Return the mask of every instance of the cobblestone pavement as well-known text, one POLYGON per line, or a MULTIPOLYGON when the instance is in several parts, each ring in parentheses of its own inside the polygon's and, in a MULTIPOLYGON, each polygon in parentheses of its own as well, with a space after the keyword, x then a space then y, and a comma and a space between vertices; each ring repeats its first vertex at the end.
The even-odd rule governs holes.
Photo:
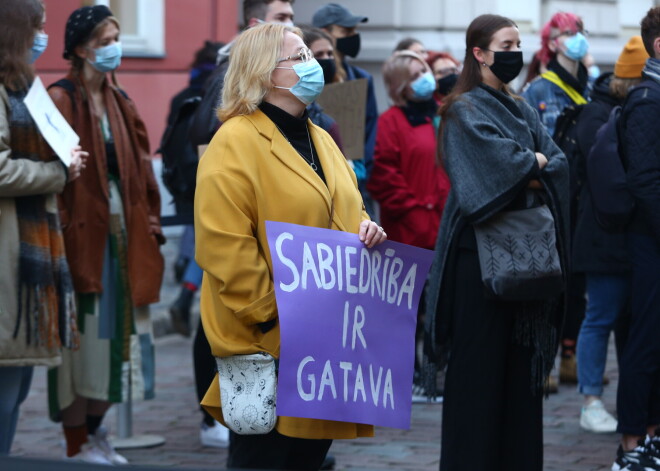
MULTIPOLYGON (((132 463, 177 468, 225 468, 226 450, 201 447, 199 440, 199 428, 201 415, 198 411, 192 373, 192 341, 170 333, 167 307, 177 294, 177 288, 172 279, 171 266, 176 248, 176 237, 164 247, 169 269, 162 290, 162 302, 153 306, 154 327, 158 337, 156 343, 157 378, 156 399, 133 404, 133 434, 154 434, 163 436, 166 440, 164 445, 156 448, 121 451, 132 463)), ((379 470, 437 470, 439 462, 441 415, 442 405, 428 404, 414 404, 411 429, 407 431, 382 428, 377 429, 375 438, 335 441, 330 451, 336 458, 338 470, 374 471, 379 470)), ((545 471, 586 471, 610 469, 619 437, 614 434, 597 435, 581 431, 578 422, 581 399, 574 387, 561 385, 559 394, 551 395, 544 405, 545 471)), ((12 454, 36 458, 60 459, 63 455, 61 428, 47 419, 46 373, 44 368, 37 368, 30 395, 23 406, 12 454)), ((607 372, 612 382, 605 389, 603 400, 608 410, 614 411, 618 375, 613 351, 610 347, 607 372)), ((105 423, 112 430, 116 430, 116 412, 111 408, 105 423)), ((475 424, 474 436, 465 438, 479 440, 479 424, 475 424)))

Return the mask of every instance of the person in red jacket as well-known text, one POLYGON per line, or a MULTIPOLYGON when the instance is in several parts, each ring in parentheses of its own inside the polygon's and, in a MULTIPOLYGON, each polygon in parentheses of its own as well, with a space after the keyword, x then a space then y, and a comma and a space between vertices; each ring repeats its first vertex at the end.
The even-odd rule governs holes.
POLYGON ((367 188, 380 205, 382 225, 391 240, 428 249, 434 248, 442 212, 449 190, 449 181, 444 171, 436 162, 436 131, 433 121, 437 111, 437 104, 433 97, 436 83, 430 68, 421 57, 410 51, 399 51, 392 55, 384 65, 383 72, 386 87, 393 105, 381 115, 378 122, 373 169, 367 188))
MULTIPOLYGON (((384 64, 383 73, 386 86, 393 105, 381 115, 378 121, 373 169, 367 187, 373 197, 380 205, 381 224, 391 240, 428 249, 434 248, 443 209, 450 187, 449 180, 443 169, 436 161, 436 138, 437 130, 434 122, 437 112, 437 103, 434 97, 436 82, 430 68, 422 57, 410 51, 397 51, 384 64)), ((427 401, 425 392, 421 386, 420 364, 422 347, 422 328, 417 329, 417 360, 415 366, 415 384, 413 388, 413 402, 427 401)), ((418 313, 418 327, 423 325, 424 300, 420 300, 420 309, 418 313)))

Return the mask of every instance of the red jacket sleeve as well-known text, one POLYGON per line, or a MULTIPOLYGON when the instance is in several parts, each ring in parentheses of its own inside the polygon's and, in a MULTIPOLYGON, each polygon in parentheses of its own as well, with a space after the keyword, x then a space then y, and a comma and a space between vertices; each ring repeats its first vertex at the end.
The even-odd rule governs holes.
POLYGON ((397 124, 396 116, 387 112, 379 118, 377 132, 373 168, 367 187, 372 196, 376 199, 384 210, 393 217, 398 217, 402 216, 411 209, 418 206, 423 206, 416 198, 414 194, 410 189, 401 171, 400 164, 403 151, 401 147, 400 135, 402 131, 401 126, 397 124))

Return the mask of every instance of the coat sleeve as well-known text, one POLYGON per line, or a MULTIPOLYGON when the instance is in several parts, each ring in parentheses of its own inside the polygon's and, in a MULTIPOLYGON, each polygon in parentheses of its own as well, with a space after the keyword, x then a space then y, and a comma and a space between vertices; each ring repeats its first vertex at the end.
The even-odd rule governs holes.
POLYGON ((660 242, 660 192, 660 132, 657 121, 654 117, 660 116, 660 105, 649 100, 643 99, 638 101, 628 114, 625 122, 626 136, 624 143, 627 166, 627 177, 628 187, 635 200, 638 210, 642 213, 652 232, 655 239, 660 242))
POLYGON ((149 211, 150 223, 160 225, 161 202, 158 184, 153 171, 153 163, 151 158, 149 140, 145 124, 140 117, 135 106, 134 102, 129 100, 129 106, 133 116, 133 122, 136 133, 139 154, 138 158, 144 170, 146 178, 146 183, 147 199, 149 207, 149 211))
POLYGON ((459 100, 452 105, 449 116, 445 120, 445 127, 443 133, 443 161, 462 215, 470 223, 481 222, 506 206, 526 187, 530 180, 538 176, 539 168, 534 151, 523 147, 515 140, 504 136, 493 122, 478 110, 478 104, 459 100), (478 188, 478 197, 473 196, 478 188))
POLYGON ((529 106, 527 111, 528 117, 527 121, 530 123, 530 128, 534 135, 537 147, 534 151, 542 153, 547 158, 548 162, 546 166, 541 170, 540 175, 543 178, 555 178, 560 177, 562 181, 568 178, 568 163, 564 154, 554 141, 535 111, 529 106))
POLYGON ((59 193, 63 188, 66 182, 67 176, 66 168, 59 159, 50 162, 34 161, 26 159, 12 159, 11 140, 9 125, 8 106, 8 101, 5 89, 0 86, 0 197, 16 197, 32 195, 59 193))
POLYGON ((376 199, 384 210, 393 217, 398 218, 403 216, 410 210, 421 205, 410 188, 401 171, 401 155, 404 149, 401 149, 400 136, 395 120, 389 119, 389 115, 385 114, 379 119, 372 172, 367 187, 372 196, 376 199))
POLYGON ((196 260, 205 273, 214 279, 218 288, 217 293, 221 303, 234 313, 237 318, 249 325, 266 322, 277 317, 277 309, 272 278, 263 250, 256 236, 257 230, 256 197, 250 181, 244 176, 226 169, 208 168, 210 160, 229 159, 240 162, 241 153, 235 138, 221 142, 213 142, 200 162, 199 166, 194 208, 195 218, 196 260))

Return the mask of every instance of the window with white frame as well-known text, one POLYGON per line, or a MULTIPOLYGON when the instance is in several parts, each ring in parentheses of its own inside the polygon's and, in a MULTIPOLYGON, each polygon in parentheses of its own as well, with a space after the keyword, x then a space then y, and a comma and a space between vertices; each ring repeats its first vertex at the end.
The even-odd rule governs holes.
POLYGON ((119 21, 121 26, 121 38, 123 55, 127 57, 163 57, 165 53, 165 0, 95 0, 95 4, 102 4, 108 6, 119 21))

